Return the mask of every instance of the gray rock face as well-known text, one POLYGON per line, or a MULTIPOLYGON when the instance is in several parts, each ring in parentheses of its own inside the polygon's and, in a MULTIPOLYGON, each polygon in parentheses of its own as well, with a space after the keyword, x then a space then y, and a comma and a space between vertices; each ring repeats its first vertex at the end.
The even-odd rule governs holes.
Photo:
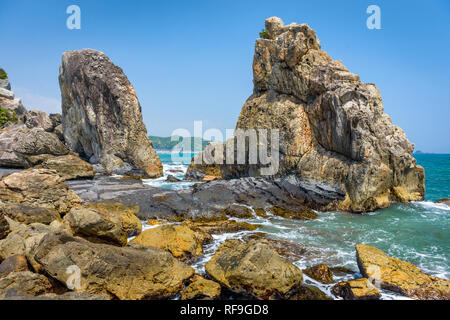
POLYGON ((11 86, 8 78, 4 79, 0 79, 0 88, 8 90, 11 90, 11 86))
POLYGON ((196 185, 191 189, 180 190, 176 191, 164 190, 143 185, 140 181, 132 179, 120 179, 105 177, 97 177, 93 180, 81 180, 67 181, 68 186, 83 200, 89 202, 97 202, 110 201, 139 206, 140 210, 137 216, 142 219, 156 218, 173 219, 217 218, 222 216, 228 207, 236 203, 253 207, 267 209, 276 206, 301 209, 307 206, 319 209, 325 209, 336 201, 343 200, 345 195, 343 191, 320 184, 307 183, 293 176, 270 180, 260 178, 246 178, 230 180, 219 180, 196 185))
POLYGON ((1 98, 5 98, 11 100, 13 100, 15 96, 13 92, 9 90, 2 88, 0 88, 0 96, 1 98))
MULTIPOLYGON (((267 38, 256 40, 253 65, 254 91, 243 106, 235 129, 280 129, 280 166, 276 176, 293 174, 304 180, 316 181, 337 186, 346 192, 346 199, 339 204, 339 209, 357 212, 369 211, 388 206, 392 202, 399 201, 404 202, 424 199, 424 171, 412 156, 414 145, 408 141, 404 132, 392 123, 388 115, 384 114, 381 95, 376 85, 362 83, 357 75, 348 71, 341 61, 333 60, 321 47, 314 31, 306 24, 291 24, 285 27, 280 18, 273 17, 266 20, 267 38)), ((215 171, 219 178, 225 179, 261 175, 262 165, 223 165, 215 171)), ((205 166, 191 164, 189 171, 206 171, 205 166)))
POLYGON ((64 135, 67 144, 71 150, 90 160, 91 163, 101 163, 109 174, 131 170, 136 167, 145 171, 149 177, 154 178, 162 176, 162 165, 148 137, 142 118, 141 108, 134 89, 121 69, 113 64, 103 53, 94 50, 86 49, 84 50, 67 52, 63 54, 59 78, 62 97, 62 119, 64 135))
POLYGON ((26 113, 24 119, 25 120, 25 124, 28 128, 32 129, 33 128, 39 127, 43 129, 48 132, 52 132, 55 127, 54 123, 46 113, 42 111, 36 110, 32 110, 27 112, 26 113))
POLYGON ((40 127, 30 129, 26 128, 19 130, 13 139, 13 147, 14 153, 26 163, 28 168, 29 167, 36 165, 56 156, 61 156, 69 154, 69 150, 58 138, 55 134, 46 131, 40 127))

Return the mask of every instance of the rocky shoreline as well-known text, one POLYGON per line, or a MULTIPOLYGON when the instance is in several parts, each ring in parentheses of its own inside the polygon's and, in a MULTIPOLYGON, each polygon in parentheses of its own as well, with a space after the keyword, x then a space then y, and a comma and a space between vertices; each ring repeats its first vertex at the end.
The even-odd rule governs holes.
POLYGON ((339 62, 333 60, 322 50, 315 34, 307 25, 285 25, 277 17, 266 20, 267 35, 256 43, 254 69, 255 91, 243 108, 237 128, 269 125, 285 132, 280 174, 268 177, 257 174, 258 168, 246 166, 226 167, 191 164, 186 178, 203 180, 188 189, 173 191, 147 186, 140 179, 162 177, 162 164, 147 136, 138 99, 125 74, 102 53, 91 49, 63 53, 59 77, 62 99, 62 115, 27 110, 15 96, 7 79, 0 82, 0 104, 10 115, 0 132, 0 300, 92 300, 199 299, 356 300, 381 299, 380 290, 388 290, 413 299, 450 299, 450 281, 428 275, 412 264, 389 256, 377 248, 356 243, 355 256, 359 271, 322 263, 302 269, 292 262, 308 258, 307 250, 298 243, 271 238, 258 231, 259 225, 241 221, 248 218, 273 216, 282 219, 307 222, 318 218, 318 212, 338 209, 353 212, 371 211, 397 201, 406 202, 424 197, 424 172, 411 156, 413 148, 400 128, 394 127, 382 111, 381 96, 374 85, 363 84, 339 62), (205 257, 205 248, 218 236, 239 231, 253 231, 241 239, 227 239, 220 244, 204 264, 204 272, 197 273, 195 265, 205 257), (333 285, 329 294, 303 280, 307 277, 323 284, 333 285), (346 281, 336 281, 336 276, 342 273, 351 275, 346 281))

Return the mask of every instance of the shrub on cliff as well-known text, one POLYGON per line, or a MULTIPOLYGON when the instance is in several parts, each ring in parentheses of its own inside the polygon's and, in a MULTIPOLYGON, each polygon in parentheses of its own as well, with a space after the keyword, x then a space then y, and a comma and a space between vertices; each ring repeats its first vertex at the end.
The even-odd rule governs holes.
POLYGON ((7 74, 4 69, 0 68, 0 79, 5 79, 7 78, 7 74))
POLYGON ((261 38, 266 39, 270 38, 269 37, 269 34, 267 30, 265 29, 263 29, 259 34, 261 38))
POLYGON ((6 124, 10 122, 17 123, 18 119, 17 114, 12 110, 2 108, 0 104, 0 128, 4 127, 6 124))

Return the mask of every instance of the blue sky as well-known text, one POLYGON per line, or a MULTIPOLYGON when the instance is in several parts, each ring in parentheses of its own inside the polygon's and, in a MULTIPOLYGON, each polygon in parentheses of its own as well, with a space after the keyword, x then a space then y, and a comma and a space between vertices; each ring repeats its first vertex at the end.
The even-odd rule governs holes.
POLYGON ((80 1, 50 0, 46 1, 0 0, 0 25, 2 44, 0 52, 0 64, 8 73, 17 96, 22 98, 27 108, 38 108, 50 112, 60 112, 60 93, 57 79, 62 51, 91 48, 105 52, 114 63, 122 67, 137 92, 149 134, 167 136, 178 128, 185 128, 193 132, 193 120, 203 120, 203 129, 214 128, 222 130, 234 128, 242 106, 252 91, 252 65, 254 42, 269 16, 280 16, 286 24, 293 22, 307 23, 316 31, 324 49, 335 59, 342 60, 349 70, 360 75, 363 81, 377 84, 383 96, 385 110, 396 124, 402 128, 419 151, 450 153, 450 1, 400 1, 359 0, 333 1, 264 1, 217 1, 213 0, 165 1, 110 0, 80 1), (81 30, 67 30, 66 25, 66 8, 73 3, 81 7, 81 30), (381 30, 370 30, 366 28, 367 8, 371 3, 381 7, 381 30))

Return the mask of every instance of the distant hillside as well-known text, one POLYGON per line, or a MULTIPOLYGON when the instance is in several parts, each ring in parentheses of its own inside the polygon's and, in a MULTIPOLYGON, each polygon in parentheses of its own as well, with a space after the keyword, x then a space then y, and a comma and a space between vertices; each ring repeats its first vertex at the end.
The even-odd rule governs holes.
POLYGON ((158 150, 171 151, 174 147, 180 143, 183 143, 183 149, 186 153, 190 150, 193 151, 203 150, 210 141, 204 140, 198 137, 192 137, 188 138, 179 136, 174 136, 174 141, 172 141, 172 137, 168 137, 148 136, 153 143, 155 149, 158 150), (190 146, 189 144, 190 141, 190 146))

